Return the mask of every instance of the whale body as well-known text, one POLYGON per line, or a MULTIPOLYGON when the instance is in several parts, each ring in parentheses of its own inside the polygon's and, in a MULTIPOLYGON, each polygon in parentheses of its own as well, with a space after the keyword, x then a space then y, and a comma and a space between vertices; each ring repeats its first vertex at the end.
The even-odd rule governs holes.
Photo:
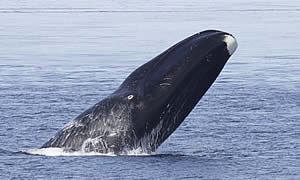
POLYGON ((215 30, 208 30, 193 35, 179 42, 148 62, 138 68, 128 76, 116 91, 98 103, 88 109, 66 125, 52 138, 40 148, 56 147, 62 148, 66 151, 77 151, 107 153, 124 154, 130 150, 139 149, 146 153, 150 153, 154 151, 169 137, 188 115, 215 80, 223 68, 229 58, 237 48, 237 43, 235 38, 231 34, 215 30))

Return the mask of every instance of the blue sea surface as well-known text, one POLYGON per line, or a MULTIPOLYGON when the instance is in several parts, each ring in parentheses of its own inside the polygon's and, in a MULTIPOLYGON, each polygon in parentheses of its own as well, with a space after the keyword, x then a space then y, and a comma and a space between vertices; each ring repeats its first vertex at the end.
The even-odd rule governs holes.
POLYGON ((230 0, 198 1, 171 0, 161 1, 82 0, 54 0, 38 1, 1 0, 0 5, 0 174, 0 179, 232 179, 272 179, 296 180, 300 178, 300 2, 295 0, 253 1, 230 0), (20 151, 38 148, 67 123, 85 110, 113 92, 132 71, 177 42, 193 34, 208 29, 216 29, 232 33, 237 39, 239 46, 216 81, 181 125, 156 152, 150 155, 110 156, 42 156, 26 155, 20 151))

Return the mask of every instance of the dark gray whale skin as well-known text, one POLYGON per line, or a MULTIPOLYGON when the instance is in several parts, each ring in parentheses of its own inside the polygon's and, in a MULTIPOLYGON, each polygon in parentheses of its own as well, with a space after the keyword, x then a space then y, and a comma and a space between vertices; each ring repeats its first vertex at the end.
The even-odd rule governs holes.
POLYGON ((237 47, 236 39, 230 34, 224 32, 213 30, 209 30, 198 33, 179 42, 131 73, 118 89, 109 96, 85 111, 69 123, 40 148, 57 147, 64 148, 65 151, 75 151, 124 154, 131 150, 139 149, 143 152, 148 153, 155 151, 171 134, 184 120, 215 80, 223 68, 225 64, 237 47))

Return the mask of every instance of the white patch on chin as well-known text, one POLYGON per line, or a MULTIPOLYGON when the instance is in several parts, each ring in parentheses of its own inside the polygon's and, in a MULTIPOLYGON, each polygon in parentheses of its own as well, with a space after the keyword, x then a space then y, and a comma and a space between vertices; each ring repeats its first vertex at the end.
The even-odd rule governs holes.
POLYGON ((237 42, 236 40, 233 36, 229 35, 224 35, 224 40, 223 40, 226 44, 227 45, 227 49, 230 55, 232 55, 235 51, 236 50, 238 45, 237 46, 237 42))

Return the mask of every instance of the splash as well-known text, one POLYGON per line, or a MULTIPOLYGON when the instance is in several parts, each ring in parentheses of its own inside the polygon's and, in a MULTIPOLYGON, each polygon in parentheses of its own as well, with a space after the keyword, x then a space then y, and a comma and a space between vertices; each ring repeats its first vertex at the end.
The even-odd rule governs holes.
POLYGON ((146 156, 151 154, 144 153, 141 148, 139 148, 132 150, 122 154, 106 153, 91 152, 77 151, 71 151, 73 152, 68 151, 63 148, 55 148, 52 147, 48 148, 32 149, 26 150, 22 150, 22 152, 28 154, 32 155, 49 156, 116 156, 120 155, 127 156, 146 156))
POLYGON ((69 152, 71 151, 67 151, 63 148, 56 148, 50 147, 50 148, 32 149, 21 151, 27 154, 35 155, 48 156, 117 156, 114 154, 105 154, 94 152, 75 151, 69 152))

